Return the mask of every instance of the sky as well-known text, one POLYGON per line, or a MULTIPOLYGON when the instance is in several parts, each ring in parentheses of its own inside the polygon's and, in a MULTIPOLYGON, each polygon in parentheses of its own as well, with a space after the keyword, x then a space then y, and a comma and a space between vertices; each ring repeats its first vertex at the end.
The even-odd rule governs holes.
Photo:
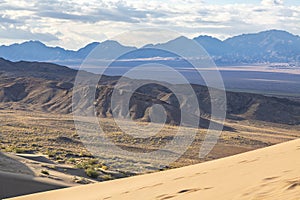
MULTIPOLYGON (((30 40, 38 40, 50 46, 60 46, 67 49, 78 49, 91 42, 97 41, 100 42, 109 39, 113 39, 118 35, 127 31, 146 28, 168 29, 190 38, 196 37, 200 35, 209 35, 223 40, 229 37, 244 33, 250 33, 273 29, 285 30, 300 36, 300 0, 249 0, 245 2, 244 0, 216 0, 212 1, 206 0, 149 0, 145 1, 129 0, 125 1, 121 0, 81 0, 83 1, 69 0, 0 0, 0 45, 6 45, 14 43, 19 43, 30 40)), ((167 40, 169 36, 163 35, 160 40, 167 40)))

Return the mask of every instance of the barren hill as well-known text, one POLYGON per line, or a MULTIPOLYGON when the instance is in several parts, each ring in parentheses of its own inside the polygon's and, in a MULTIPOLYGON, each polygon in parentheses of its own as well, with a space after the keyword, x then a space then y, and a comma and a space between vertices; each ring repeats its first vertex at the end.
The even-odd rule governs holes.
MULTIPOLYGON (((72 102, 73 86, 77 71, 69 68, 49 63, 29 62, 10 62, 1 58, 0 63, 0 107, 23 110, 62 113, 66 114, 72 112, 72 102)), ((286 124, 300 124, 300 103, 292 100, 247 93, 227 92, 227 117, 236 120, 251 119, 286 124)), ((149 109, 152 105, 157 104, 162 105, 165 109, 167 113, 167 123, 176 124, 180 124, 180 106, 174 94, 167 88, 158 84, 148 84, 136 90, 130 101, 130 110, 131 118, 144 121, 150 121, 149 109)), ((105 117, 111 117, 111 97, 114 85, 116 84, 119 77, 102 76, 97 89, 95 103, 98 115, 105 117)), ((201 112, 202 122, 201 126, 207 126, 210 113, 211 104, 207 87, 197 85, 192 85, 199 102, 201 112)), ((90 76, 96 76, 97 75, 86 72, 87 81, 90 76)), ((133 80, 138 83, 140 80, 133 80)))

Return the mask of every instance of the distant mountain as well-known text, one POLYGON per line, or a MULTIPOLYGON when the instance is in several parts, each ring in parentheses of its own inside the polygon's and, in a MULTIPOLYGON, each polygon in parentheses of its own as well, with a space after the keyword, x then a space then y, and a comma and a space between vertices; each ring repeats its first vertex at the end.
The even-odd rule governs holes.
MULTIPOLYGON (((196 46, 195 48, 196 43, 192 42, 194 41, 183 36, 182 36, 175 39, 162 44, 151 45, 147 45, 143 48, 162 49, 164 49, 168 51, 172 52, 175 54, 186 55, 190 57, 196 57, 200 56, 196 46)), ((163 57, 165 56, 160 56, 163 57)))
POLYGON ((135 47, 127 47, 122 45, 116 41, 112 41, 108 40, 101 43, 96 42, 88 44, 88 45, 78 50, 79 51, 68 50, 58 47, 49 47, 42 43, 38 41, 30 41, 19 44, 14 44, 7 46, 0 46, 0 57, 12 61, 19 61, 23 60, 30 61, 43 61, 41 62, 51 61, 57 63, 68 61, 74 61, 81 62, 95 47, 100 46, 99 51, 97 51, 97 58, 102 59, 110 59, 117 55, 122 54, 123 52, 135 50, 135 47))
MULTIPOLYGON (((196 58, 198 57, 194 41, 201 45, 215 61, 218 64, 241 64, 273 62, 300 62, 300 37, 289 33, 285 31, 275 30, 270 30, 252 34, 245 34, 233 37, 222 41, 216 38, 209 36, 201 36, 197 37, 192 40, 185 37, 180 37, 162 44, 150 44, 138 49, 134 47, 128 47, 122 45, 116 41, 105 41, 101 43, 95 42, 88 45, 76 51, 68 50, 58 47, 49 47, 38 41, 30 41, 19 44, 14 44, 7 46, 0 46, 0 57, 13 61, 18 61, 22 60, 31 61, 50 61, 59 64, 69 65, 70 66, 79 65, 94 48, 98 46, 96 54, 97 59, 104 60, 110 60, 129 51, 135 52, 121 58, 131 59, 131 61, 135 59, 162 57, 160 58, 172 57, 177 58, 176 54, 156 49, 168 49, 181 54, 196 58)), ((130 63, 125 64, 129 67, 130 63)))
POLYGON ((90 52, 96 47, 101 44, 98 42, 94 42, 92 43, 91 43, 82 48, 77 51, 77 55, 79 58, 83 58, 87 57, 90 52))
POLYGON ((232 47, 231 56, 241 60, 236 61, 238 62, 292 62, 296 60, 300 57, 300 37, 289 33, 285 31, 273 30, 269 30, 271 31, 266 31, 255 34, 246 34, 227 39, 224 43, 232 47))
POLYGON ((97 49, 97 58, 104 59, 113 59, 127 52, 136 50, 138 48, 132 47, 128 47, 124 46, 119 43, 115 41, 107 40, 109 41, 104 41, 104 42, 99 44, 99 49, 97 49))
POLYGON ((200 36, 193 39, 197 42, 211 55, 217 57, 221 57, 228 54, 228 53, 232 52, 234 48, 229 44, 225 43, 222 41, 216 38, 209 36, 200 36))
POLYGON ((29 61, 44 61, 57 60, 61 60, 68 59, 73 52, 74 54, 74 51, 66 50, 62 48, 58 47, 48 47, 44 44, 38 41, 29 41, 21 44, 13 44, 9 46, 0 46, 0 54, 2 58, 8 59, 12 61, 26 60, 29 61))

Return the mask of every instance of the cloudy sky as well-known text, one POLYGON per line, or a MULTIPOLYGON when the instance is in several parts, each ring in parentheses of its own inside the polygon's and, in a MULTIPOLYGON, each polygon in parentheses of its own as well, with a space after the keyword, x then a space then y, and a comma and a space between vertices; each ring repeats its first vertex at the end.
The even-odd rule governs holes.
POLYGON ((172 30, 191 38, 201 35, 209 35, 214 36, 220 39, 224 39, 237 34, 255 32, 270 29, 279 29, 286 30, 294 34, 300 35, 300 0, 249 0, 246 4, 244 0, 216 0, 212 1, 206 0, 151 0, 143 1, 129 0, 125 1, 119 0, 84 0, 80 1, 70 0, 0 0, 1 13, 0 16, 0 32, 1 44, 8 44, 30 40, 39 40, 51 46, 60 46, 69 49, 77 49, 93 41, 101 41, 112 38, 123 32, 143 28, 164 28, 172 30))

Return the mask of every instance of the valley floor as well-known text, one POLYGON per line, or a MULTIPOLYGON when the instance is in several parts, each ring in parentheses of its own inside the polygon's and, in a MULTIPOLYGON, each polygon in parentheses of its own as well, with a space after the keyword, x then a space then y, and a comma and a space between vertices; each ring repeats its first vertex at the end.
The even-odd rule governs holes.
MULTIPOLYGON (((25 183, 17 188, 27 188, 24 186, 33 185, 26 191, 22 191, 0 188, 0 197, 4 198, 53 189, 122 178, 162 170, 153 166, 151 161, 147 162, 139 160, 133 160, 126 157, 107 157, 94 158, 81 142, 79 136, 76 132, 72 115, 61 115, 46 113, 9 110, 0 110, 0 122, 1 126, 0 135, 1 154, 0 159, 0 176, 4 186, 6 182, 17 177, 21 179, 20 183, 25 183), (143 171, 134 171, 133 165, 140 167, 143 171), (45 187, 39 187, 41 182, 45 183, 45 187), (11 191, 5 194, 3 191, 11 191)), ((218 159, 277 144, 300 138, 300 126, 283 125, 257 121, 241 120, 227 120, 225 125, 231 128, 235 131, 223 131, 214 149, 203 159, 199 159, 199 150, 206 134, 206 129, 197 129, 197 136, 189 149, 175 162, 170 164, 167 168, 177 168, 218 159)), ((162 145, 168 142, 178 127, 166 125, 161 133, 148 140, 137 141, 124 136, 120 130, 114 126, 114 120, 107 118, 100 120, 106 133, 116 145, 128 150, 146 151, 158 149, 162 145)), ((185 188, 175 187, 170 191, 166 190, 166 194, 154 193, 158 199, 165 199, 169 196, 176 196, 198 194, 201 190, 201 195, 214 190, 204 188, 219 188, 208 184, 202 186, 200 181, 198 187, 187 184, 185 188)), ((241 164, 228 165, 228 170, 245 166, 249 163, 257 163, 257 169, 262 166, 261 170, 269 171, 273 165, 269 163, 263 164, 265 159, 250 152, 251 157, 243 158, 239 155, 232 160, 241 164), (260 157, 258 163, 256 157, 260 157)), ((173 176, 175 183, 181 179, 188 183, 186 177, 194 177, 198 180, 196 175, 206 171, 201 166, 213 166, 212 161, 199 165, 199 170, 192 166, 184 171, 175 171, 166 177, 173 176)), ((161 184, 155 181, 145 182, 138 181, 137 187, 140 183, 142 188, 146 188, 161 184)), ((231 180, 228 176, 233 173, 219 169, 220 173, 229 174, 220 178, 221 181, 231 180)), ((297 164, 288 159, 286 168, 292 168, 297 164)), ((244 180, 244 173, 248 173, 247 169, 242 168, 239 176, 244 180)), ((297 181, 289 177, 282 176, 286 182, 297 181)), ((213 178, 211 174, 208 179, 219 180, 217 175, 213 178)), ((280 183, 270 187, 280 187, 284 182, 280 183)), ((208 167, 208 171, 214 170, 215 167, 208 167)), ((249 188, 250 194, 256 188, 249 188)), ((278 179, 270 179, 271 184, 278 179)), ((231 163, 219 160, 215 162, 231 163)), ((168 178, 167 185, 172 183, 168 178)), ((112 191, 116 195, 120 191, 112 191)), ((141 193, 135 191, 133 195, 141 193)), ((237 181, 239 177, 232 179, 237 181)), ((158 190, 163 191, 164 187, 158 190)), ((285 154, 283 150, 279 152, 285 154)), ((247 195, 245 190, 245 200, 247 195)), ((281 174, 275 176, 281 177, 281 174)), ((126 182, 120 182, 121 185, 126 182)))

